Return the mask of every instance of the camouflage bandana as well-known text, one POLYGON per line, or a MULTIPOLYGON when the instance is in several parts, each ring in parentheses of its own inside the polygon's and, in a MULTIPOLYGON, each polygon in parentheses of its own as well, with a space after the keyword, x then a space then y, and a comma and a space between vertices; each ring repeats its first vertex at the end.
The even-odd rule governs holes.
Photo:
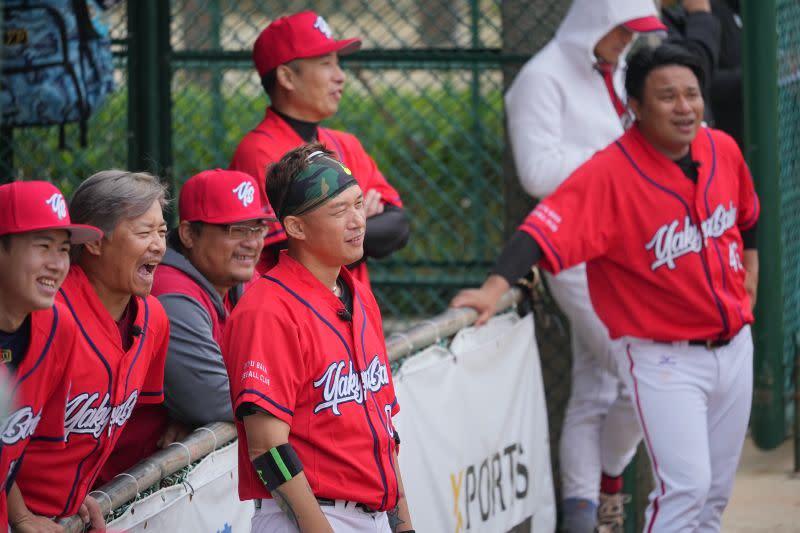
POLYGON ((357 184, 350 170, 340 162, 320 152, 315 152, 308 157, 311 162, 307 168, 293 177, 278 216, 280 220, 289 215, 302 215, 315 209, 353 185, 357 184))

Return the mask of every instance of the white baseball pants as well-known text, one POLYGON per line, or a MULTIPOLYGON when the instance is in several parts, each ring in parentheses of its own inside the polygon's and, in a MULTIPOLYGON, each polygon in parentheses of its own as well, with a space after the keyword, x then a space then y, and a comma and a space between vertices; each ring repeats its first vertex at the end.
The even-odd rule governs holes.
MULTIPOLYGON (((336 533, 391 533, 386 512, 368 513, 356 507, 353 503, 336 500, 334 505, 322 505, 321 509, 336 533)), ((298 529, 272 499, 262 499, 261 508, 256 510, 251 522, 251 533, 297 533, 298 529)))
POLYGON ((555 275, 546 274, 549 289, 560 308, 570 320, 572 352, 572 384, 560 440, 559 453, 562 499, 575 498, 598 502, 600 478, 603 471, 612 476, 621 475, 625 467, 634 455, 641 437, 636 415, 630 396, 617 375, 608 331, 595 312, 589 296, 585 265, 584 263, 555 275))
POLYGON ((651 460, 656 485, 649 498, 644 531, 648 533, 707 533, 719 531, 721 515, 729 499, 746 432, 751 407, 753 347, 750 326, 745 326, 726 346, 714 349, 690 345, 686 342, 663 343, 631 338, 623 338, 615 342, 615 354, 621 373, 633 394, 637 412, 651 460))

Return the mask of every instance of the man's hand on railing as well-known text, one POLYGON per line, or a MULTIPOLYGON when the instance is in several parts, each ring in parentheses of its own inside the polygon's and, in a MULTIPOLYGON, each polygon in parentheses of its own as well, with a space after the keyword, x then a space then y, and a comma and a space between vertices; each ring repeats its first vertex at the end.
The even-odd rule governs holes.
POLYGON ((451 301, 450 306, 455 308, 464 307, 470 307, 474 309, 478 312, 478 317, 474 325, 479 326, 487 322, 497 312, 497 305, 502 296, 509 290, 510 286, 504 278, 498 275, 493 274, 488 277, 480 289, 465 289, 460 291, 451 301))
POLYGON ((91 496, 87 495, 79 510, 78 514, 85 524, 89 524, 91 528, 88 533, 104 533, 106 530, 106 525, 99 503, 91 496))
POLYGON ((182 440, 191 432, 190 428, 182 423, 174 420, 170 420, 157 444, 157 446, 161 449, 165 448, 171 444, 182 440))
POLYGON ((62 527, 46 517, 31 514, 10 525, 12 533, 63 533, 63 528, 62 527))

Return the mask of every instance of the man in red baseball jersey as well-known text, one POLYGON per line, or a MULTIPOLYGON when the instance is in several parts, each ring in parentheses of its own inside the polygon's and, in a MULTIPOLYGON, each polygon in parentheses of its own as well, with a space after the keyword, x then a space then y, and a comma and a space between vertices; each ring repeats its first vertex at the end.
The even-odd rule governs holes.
POLYGON ((0 278, 0 347, 2 354, 0 373, 12 390, 13 398, 10 413, 0 421, 0 529, 4 531, 11 525, 16 529, 56 527, 49 519, 33 515, 25 509, 19 489, 14 479, 29 442, 34 438, 54 451, 64 448, 64 412, 70 385, 69 373, 78 329, 68 311, 55 301, 56 294, 68 271, 70 244, 78 244, 103 237, 99 229, 89 226, 71 224, 65 201, 60 191, 50 183, 38 181, 12 183, 0 186, 0 268, 3 274, 0 278), (9 499, 8 515, 6 505, 7 494, 9 499))
POLYGON ((625 86, 636 121, 631 129, 576 170, 560 187, 537 206, 502 251, 494 271, 481 289, 462 291, 452 305, 476 307, 483 323, 493 312, 500 295, 537 260, 553 274, 585 260, 591 300, 600 318, 608 328, 620 373, 633 394, 639 420, 652 463, 656 483, 647 512, 646 532, 719 531, 721 515, 728 501, 748 422, 752 388, 752 340, 750 330, 758 266, 754 229, 760 210, 750 173, 734 140, 725 133, 701 127, 704 107, 701 90, 704 72, 693 55, 679 46, 666 44, 656 48, 642 48, 630 58, 625 86))
POLYGON ((59 292, 59 298, 75 319, 80 330, 78 345, 73 353, 74 365, 70 376, 72 383, 65 414, 66 449, 56 454, 51 453, 36 441, 29 446, 17 479, 29 509, 38 515, 63 517, 74 514, 90 490, 99 471, 110 456, 123 429, 137 403, 158 403, 163 401, 163 370, 169 333, 167 317, 158 301, 149 295, 155 269, 164 254, 166 226, 162 213, 165 197, 165 187, 153 175, 114 170, 97 173, 80 183, 69 205, 73 220, 99 227, 105 236, 72 249, 73 264, 59 292))
POLYGON ((364 196, 349 170, 318 142, 291 151, 270 170, 267 185, 268 196, 288 236, 288 251, 281 253, 278 264, 249 289, 228 320, 222 347, 229 378, 239 440, 239 495, 242 500, 256 500, 257 510, 252 522, 253 532, 377 532, 412 531, 397 460, 397 436, 390 418, 399 411, 387 358, 379 309, 369 289, 343 267, 361 258, 365 231, 364 196))
POLYGON ((243 172, 216 169, 204 171, 186 181, 180 191, 179 204, 180 225, 169 234, 167 251, 155 274, 152 293, 164 307, 170 322, 170 335, 164 377, 165 404, 136 406, 113 455, 121 460, 102 471, 96 484, 103 484, 141 460, 174 441, 193 428, 217 421, 233 421, 228 380, 219 345, 227 318, 253 276, 266 232, 265 217, 254 179, 243 172), (166 433, 171 424, 177 431, 166 433))
MULTIPOLYGON (((248 173, 258 181, 263 205, 268 205, 265 186, 266 168, 278 160, 288 151, 305 143, 318 141, 331 150, 352 172, 365 195, 365 210, 368 221, 364 245, 364 256, 350 267, 357 279, 368 284, 366 257, 382 258, 405 246, 409 233, 409 223, 398 192, 389 184, 357 138, 353 134, 321 127, 319 123, 337 113, 346 77, 338 62, 339 56, 357 51, 361 45, 360 39, 334 40, 330 28, 324 18, 313 12, 307 11, 274 20, 259 36, 254 45, 253 54, 255 66, 271 104, 263 121, 244 137, 235 151, 230 168, 248 173)), ((285 248, 286 235, 280 223, 270 223, 259 271, 264 272, 276 263, 279 249, 285 248)))

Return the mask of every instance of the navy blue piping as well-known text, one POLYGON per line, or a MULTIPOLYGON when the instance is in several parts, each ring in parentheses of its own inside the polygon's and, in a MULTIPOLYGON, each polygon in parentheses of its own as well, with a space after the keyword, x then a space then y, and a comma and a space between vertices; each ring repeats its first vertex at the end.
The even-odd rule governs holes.
POLYGON ((270 139, 274 140, 273 136, 267 132, 263 130, 256 128, 255 128, 250 132, 263 135, 269 138, 270 139))
MULTIPOLYGON (((629 162, 641 177, 655 187, 676 198, 684 207, 690 220, 692 220, 692 213, 690 207, 678 193, 667 188, 657 183, 643 172, 621 144, 618 139, 615 143, 629 162)), ((712 282, 708 265, 704 253, 699 253, 700 259, 703 266, 709 288, 713 296, 723 323, 724 330, 723 335, 726 335, 729 330, 728 320, 721 302, 715 290, 712 282)))
POLYGON ((59 318, 57 309, 54 305, 52 308, 53 312, 53 319, 50 333, 43 349, 33 367, 24 375, 20 378, 14 388, 15 392, 20 384, 33 374, 49 351, 56 331, 59 318))
POLYGON ((252 389, 244 389, 237 395, 236 400, 237 400, 243 395, 248 393, 258 396, 277 408, 281 411, 293 417, 293 411, 281 405, 267 396, 260 392, 256 390, 252 389))
POLYGON ((162 389, 158 391, 148 392, 141 392, 139 393, 139 397, 151 397, 151 396, 155 397, 163 395, 163 389, 162 389))
MULTIPOLYGON (((363 318, 360 337, 362 354, 364 362, 364 370, 367 370, 368 364, 364 339, 367 322, 367 318, 363 303, 356 291, 355 295, 360 307, 363 318)), ((380 508, 385 508, 388 497, 388 481, 382 466, 379 462, 379 470, 381 477, 384 490, 380 508)), ((397 486, 397 475, 394 466, 391 451, 391 447, 392 439, 387 439, 387 453, 389 458, 389 462, 394 474, 396 487, 396 493, 400 491, 397 486)), ((383 419, 383 414, 381 409, 374 394, 369 394, 375 407, 379 420, 383 423, 384 428, 388 428, 387 421, 383 419)), ((375 442, 375 449, 376 459, 379 459, 379 439, 369 416, 367 412, 367 417, 375 442)), ((365 391, 365 404, 367 394, 366 389, 362 382, 362 387, 365 391)))
POLYGON ((541 229, 532 224, 526 221, 523 225, 530 228, 536 232, 541 237, 545 244, 550 250, 558 262, 559 270, 564 270, 563 262, 560 256, 552 244, 547 237, 541 230, 541 229))
POLYGON ((267 275, 263 275, 264 278, 275 283, 281 287, 294 297, 309 309, 327 326, 335 333, 345 348, 349 357, 352 359, 352 355, 349 347, 346 341, 339 331, 327 320, 309 303, 278 279, 267 275))
MULTIPOLYGON (((731 295, 727 287, 726 267, 719 246, 717 239, 713 239, 715 249, 718 259, 722 276, 722 280, 723 290, 730 295, 740 319, 744 324, 744 319, 741 307, 736 299, 731 295)), ((712 156, 712 166, 709 178, 704 191, 704 201, 707 213, 707 217, 711 218, 710 203, 709 205, 708 194, 711 183, 715 175, 716 169, 716 148, 713 139, 708 130, 704 130, 711 146, 712 156)))
POLYGON ((97 356, 98 356, 106 368, 106 369, 109 376, 108 387, 109 392, 112 387, 112 371, 110 365, 97 347, 91 339, 83 326, 63 288, 59 289, 59 290, 63 298, 83 335, 83 336, 97 356))
MULTIPOLYGON (((271 276, 263 275, 264 278, 275 283, 281 287, 310 310, 327 326, 333 331, 340 340, 345 348, 349 358, 352 362, 353 358, 350 348, 341 333, 327 320, 308 302, 279 280, 271 276)), ((384 470, 379 457, 379 443, 376 432, 367 411, 366 398, 362 406, 373 436, 374 444, 374 457, 384 485, 384 496, 381 504, 385 504, 388 488, 384 470)), ((363 390, 363 380, 361 384, 363 390)), ((359 380, 361 380, 359 372, 359 380)))
MULTIPOLYGON (((24 380, 25 381, 36 369, 42 361, 49 351, 57 328, 58 320, 58 312, 56 307, 52 305, 53 319, 50 333, 43 349, 34 365, 29 372, 28 372, 18 380, 14 387, 14 394, 24 380)), ((1 458, 4 446, 0 443, 0 456, 1 458)), ((63 436, 57 440, 64 441, 63 436)), ((32 436, 31 440, 36 440, 36 438, 32 436)), ((43 439, 46 437, 40 437, 43 439)))
MULTIPOLYGON (((149 319, 149 307, 145 298, 140 298, 144 305, 144 313, 142 333, 138 338, 138 342, 139 342, 136 353, 130 364, 126 378, 125 385, 123 391, 123 397, 127 397, 128 389, 128 384, 131 373, 146 342, 149 319)), ((91 479, 95 479, 105 462, 102 462, 97 465, 92 473, 91 479)), ((111 440, 111 433, 115 429, 110 425, 109 438, 111 440)), ((119 431, 123 430, 120 426, 119 431)), ((109 395, 111 396, 110 391, 109 389, 109 395)), ((134 295, 132 298, 136 298, 134 295)), ((111 423, 109 419, 109 424, 111 423)))
POLYGON ((744 220, 740 226, 744 230, 750 229, 754 225, 757 220, 761 210, 760 205, 760 200, 756 194, 754 197, 755 204, 755 208, 751 216, 745 222, 744 220))
MULTIPOLYGON (((140 299, 144 305, 144 317, 143 321, 142 334, 138 337, 139 345, 133 360, 130 365, 126 378, 123 396, 127 396, 129 379, 132 371, 145 344, 147 337, 149 318, 149 306, 145 298, 140 299)), ((133 298, 137 298, 134 295, 133 298)))
POLYGON ((336 139, 330 132, 327 128, 319 128, 320 130, 325 132, 327 135, 332 141, 336 148, 337 153, 340 159, 344 158, 343 157, 343 152, 341 147, 339 143, 336 139))
POLYGON ((64 442, 66 438, 62 437, 39 436, 34 436, 30 438, 33 441, 56 442, 64 442))
MULTIPOLYGON (((109 380, 108 385, 109 396, 112 389, 112 371, 110 366, 106 359, 93 342, 84 328, 63 288, 59 290, 84 337, 88 344, 99 358, 107 370, 109 380)), ((80 462, 77 467, 73 484, 61 514, 66 515, 73 499, 80 479, 80 475, 84 462, 96 452, 100 445, 100 438, 95 440, 95 446, 80 462)))

